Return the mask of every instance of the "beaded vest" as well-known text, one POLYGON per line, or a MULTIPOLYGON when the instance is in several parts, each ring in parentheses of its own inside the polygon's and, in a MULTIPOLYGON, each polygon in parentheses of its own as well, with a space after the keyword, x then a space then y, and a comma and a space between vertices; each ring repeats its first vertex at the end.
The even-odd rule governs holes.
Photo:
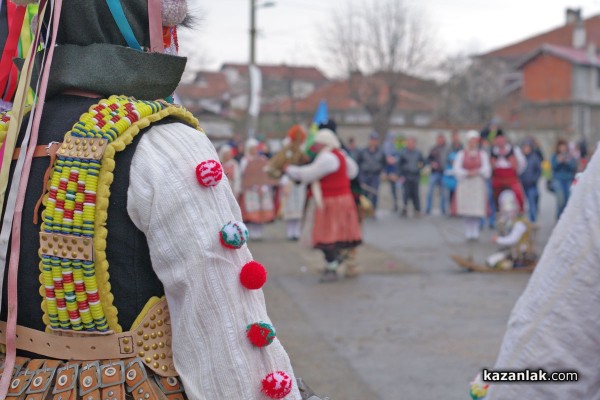
MULTIPOLYGON (((26 234, 32 228, 28 217, 32 215, 31 201, 26 200, 23 224, 24 238, 21 248, 21 259, 19 273, 19 325, 39 330, 42 319, 47 332, 71 336, 106 334, 117 334, 123 332, 116 305, 120 304, 126 330, 153 316, 147 315, 152 308, 159 314, 163 311, 157 305, 163 292, 161 285, 151 268, 145 238, 133 225, 126 214, 126 194, 128 183, 128 165, 131 161, 138 134, 153 123, 170 122, 182 122, 197 128, 199 123, 190 113, 181 107, 161 101, 143 101, 121 96, 113 96, 102 101, 76 98, 77 107, 70 106, 71 114, 83 105, 87 110, 64 136, 45 186, 39 236, 39 278, 33 279, 35 271, 31 268, 36 241, 26 234), (115 230, 122 229, 107 217, 113 179, 117 180, 118 187, 113 188, 111 214, 118 214, 118 221, 128 220, 127 232, 116 233, 117 237, 132 236, 133 240, 121 249, 107 229, 115 230), (123 160, 127 170, 115 171, 115 155, 121 152, 129 155, 123 160), (114 260, 120 267, 114 274, 117 278, 109 280, 109 260, 114 260), (37 292, 42 296, 42 318, 37 317, 40 302, 37 292), (107 257, 107 241, 112 245, 107 257), (128 253, 143 254, 132 258, 128 253), (117 291, 117 296, 113 295, 112 284, 117 291), (135 264, 143 264, 135 269, 135 264), (130 265, 133 272, 127 271, 130 265)), ((4 139, 10 117, 10 111, 0 114, 0 141, 4 139)), ((41 177, 39 162, 48 166, 48 158, 34 160, 31 178, 41 177)), ((53 105, 49 102, 44 113, 52 115, 53 105)), ((56 136, 49 138, 41 132, 40 140, 55 140, 56 136)), ((52 117, 47 117, 48 125, 52 125, 52 117)), ((137 352, 130 357, 140 356, 137 352)))

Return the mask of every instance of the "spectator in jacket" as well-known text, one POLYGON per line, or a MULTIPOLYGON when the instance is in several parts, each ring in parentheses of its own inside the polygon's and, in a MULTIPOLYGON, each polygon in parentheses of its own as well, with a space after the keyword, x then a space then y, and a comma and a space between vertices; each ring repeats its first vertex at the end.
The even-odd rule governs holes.
POLYGON ((440 209, 442 214, 446 214, 446 197, 444 193, 443 179, 448 151, 446 143, 446 137, 442 134, 438 134, 436 141, 436 144, 431 150, 427 159, 427 162, 430 167, 431 171, 429 179, 429 186, 426 201, 426 214, 430 215, 431 211, 435 189, 438 188, 440 200, 440 209))
POLYGON ((537 220, 539 205, 539 197, 538 182, 540 178, 542 170, 541 164, 542 160, 539 154, 535 149, 533 141, 529 139, 523 143, 522 150, 527 160, 526 167, 522 174, 520 176, 521 183, 523 187, 527 201, 528 207, 529 218, 531 222, 536 222, 537 220))
POLYGON ((569 198, 570 188, 576 174, 578 165, 578 161, 569 151, 567 143, 565 140, 560 139, 557 143, 556 151, 551 160, 553 179, 553 187, 557 200, 557 219, 559 218, 563 211, 569 198))
POLYGON ((361 150, 358 154, 356 161, 359 167, 359 179, 362 187, 366 195, 372 203, 375 210, 377 207, 378 193, 380 182, 380 177, 387 163, 385 154, 379 143, 379 136, 377 132, 372 132, 369 136, 369 142, 367 147, 361 150))
POLYGON ((421 214, 419 187, 420 179, 420 174, 425 161, 421 151, 416 148, 416 139, 413 137, 408 137, 406 144, 406 148, 400 152, 399 161, 399 169, 401 174, 404 179, 404 207, 402 211, 402 216, 406 216, 409 201, 412 201, 416 216, 421 216, 421 214))

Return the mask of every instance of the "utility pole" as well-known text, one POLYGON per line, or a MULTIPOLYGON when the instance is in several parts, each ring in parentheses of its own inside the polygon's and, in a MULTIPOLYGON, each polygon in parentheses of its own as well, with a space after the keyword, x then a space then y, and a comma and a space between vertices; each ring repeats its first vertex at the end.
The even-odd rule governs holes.
POLYGON ((260 72, 256 66, 256 37, 257 33, 256 24, 256 10, 259 8, 273 7, 276 3, 272 1, 267 1, 260 4, 256 4, 256 0, 250 0, 250 49, 248 71, 248 80, 249 90, 248 94, 247 123, 247 133, 249 138, 253 138, 256 133, 258 120, 258 116, 260 109, 260 98, 254 98, 254 105, 253 102, 253 96, 262 85, 262 80, 260 76, 260 72))
POLYGON ((255 64, 256 50, 256 0, 250 0, 250 55, 249 64, 251 65, 255 64))

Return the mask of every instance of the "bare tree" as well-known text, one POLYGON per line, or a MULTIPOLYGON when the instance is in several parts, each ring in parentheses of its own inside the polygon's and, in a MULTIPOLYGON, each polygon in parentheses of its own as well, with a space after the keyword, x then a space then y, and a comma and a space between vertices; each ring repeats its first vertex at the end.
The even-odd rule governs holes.
POLYGON ((496 107, 512 87, 511 77, 508 66, 500 60, 480 58, 473 58, 463 55, 454 55, 449 57, 442 63, 441 70, 446 77, 439 103, 439 117, 451 124, 478 124, 482 125, 488 122, 493 118, 496 107))
POLYGON ((370 116, 374 130, 384 134, 389 130, 390 118, 400 100, 400 91, 406 74, 413 74, 421 69, 428 60, 432 46, 431 30, 427 30, 424 14, 410 8, 401 0, 366 0, 361 3, 352 3, 340 14, 338 10, 331 19, 332 23, 323 33, 326 50, 343 74, 349 77, 351 95, 365 110, 370 116))

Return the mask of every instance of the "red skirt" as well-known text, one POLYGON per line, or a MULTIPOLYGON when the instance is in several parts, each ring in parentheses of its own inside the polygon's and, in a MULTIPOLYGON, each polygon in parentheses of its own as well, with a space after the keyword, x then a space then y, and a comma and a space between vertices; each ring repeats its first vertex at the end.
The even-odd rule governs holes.
POLYGON ((323 198, 323 208, 315 208, 314 223, 312 231, 312 242, 314 247, 322 249, 329 248, 352 248, 358 246, 361 242, 361 232, 357 208, 351 193, 339 196, 327 197, 323 198))

